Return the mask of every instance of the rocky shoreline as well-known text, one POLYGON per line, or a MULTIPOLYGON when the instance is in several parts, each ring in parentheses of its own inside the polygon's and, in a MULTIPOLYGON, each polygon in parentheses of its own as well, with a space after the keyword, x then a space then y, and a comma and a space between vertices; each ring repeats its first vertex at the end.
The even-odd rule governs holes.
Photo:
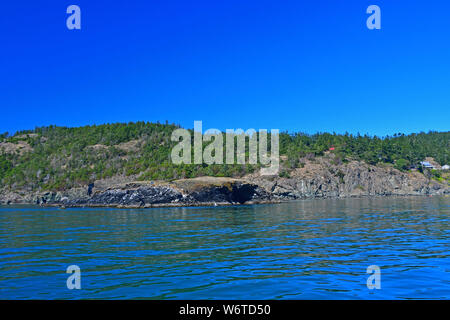
POLYGON ((95 190, 88 187, 69 190, 65 192, 47 192, 43 194, 29 195, 19 198, 14 194, 10 194, 11 200, 0 197, 0 204, 34 204, 44 206, 83 207, 106 207, 129 208, 170 207, 193 206, 219 206, 244 204, 275 203, 280 201, 274 199, 266 190, 254 184, 238 179, 204 177, 200 178, 179 180, 172 182, 135 182, 117 185, 104 189, 95 190))
MULTIPOLYGON (((55 203, 68 207, 78 207, 82 206, 99 207, 103 206, 123 208, 173 207, 186 206, 217 206, 256 203, 270 203, 274 201, 268 192, 254 184, 235 179, 213 178, 209 177, 189 180, 180 180, 173 182, 160 184, 138 183, 127 184, 102 191, 98 191, 94 193, 89 197, 70 199, 66 197, 55 203)), ((53 203, 44 202, 48 205, 53 203)))
POLYGON ((344 164, 337 164, 325 157, 321 159, 309 162, 302 168, 291 170, 289 177, 249 175, 241 179, 214 177, 202 177, 191 179, 182 179, 169 182, 134 181, 118 183, 101 181, 88 186, 57 192, 14 192, 4 190, 0 191, 0 204, 35 204, 43 206, 140 208, 194 206, 217 206, 247 204, 275 203, 284 201, 304 199, 388 196, 450 195, 449 181, 436 181, 419 172, 402 172, 391 167, 375 166, 355 161, 344 164))

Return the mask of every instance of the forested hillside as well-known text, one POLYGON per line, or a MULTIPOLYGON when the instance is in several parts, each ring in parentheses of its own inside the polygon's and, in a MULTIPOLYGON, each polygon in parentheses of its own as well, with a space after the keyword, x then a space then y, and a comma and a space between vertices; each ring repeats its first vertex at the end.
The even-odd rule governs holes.
MULTIPOLYGON (((18 132, 11 137, 6 133, 0 135, 0 179, 2 187, 23 188, 30 190, 62 190, 76 186, 85 185, 95 180, 112 177, 117 175, 134 176, 139 180, 165 180, 203 176, 217 176, 240 177, 255 170, 258 166, 246 165, 173 165, 170 160, 171 149, 176 143, 170 140, 173 130, 180 127, 172 124, 138 122, 125 124, 121 123, 73 128, 51 126, 18 132)), ((384 138, 346 134, 317 133, 313 135, 283 132, 280 136, 280 154, 284 156, 282 163, 284 172, 303 165, 302 159, 319 157, 328 151, 337 154, 336 161, 361 160, 371 164, 389 163, 401 170, 407 170, 408 166, 417 164, 426 157, 432 157, 442 165, 450 162, 450 132, 432 132, 406 135, 400 134, 384 138)))

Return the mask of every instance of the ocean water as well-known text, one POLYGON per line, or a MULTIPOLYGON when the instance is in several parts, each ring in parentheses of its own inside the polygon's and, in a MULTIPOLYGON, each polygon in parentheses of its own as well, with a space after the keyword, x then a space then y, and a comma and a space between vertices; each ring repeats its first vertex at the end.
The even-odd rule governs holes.
POLYGON ((410 197, 405 198, 374 198, 295 201, 281 204, 220 207, 129 209, 73 208, 65 209, 24 206, 0 206, 0 299, 450 299, 450 197, 410 197), (69 275, 66 270, 72 264, 80 267, 81 289, 68 290, 66 283, 69 275), (368 277, 367 268, 370 264, 380 267, 380 289, 369 289, 366 284, 368 277))

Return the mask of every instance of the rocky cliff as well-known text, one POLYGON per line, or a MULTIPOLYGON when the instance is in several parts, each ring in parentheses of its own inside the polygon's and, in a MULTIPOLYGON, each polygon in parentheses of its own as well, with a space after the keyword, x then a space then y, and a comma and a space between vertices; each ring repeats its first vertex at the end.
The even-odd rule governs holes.
POLYGON ((336 164, 332 159, 324 157, 307 162, 304 167, 291 171, 288 178, 252 176, 248 176, 247 178, 270 193, 274 199, 295 199, 341 197, 364 196, 388 196, 395 195, 399 196, 414 195, 431 195, 450 194, 450 189, 448 180, 437 181, 418 171, 402 172, 390 166, 375 166, 360 162, 354 161, 344 164, 336 164))
POLYGON ((382 165, 375 166, 356 161, 341 163, 331 156, 305 160, 303 167, 289 171, 288 177, 248 175, 241 179, 206 177, 178 180, 170 182, 129 182, 97 181, 92 185, 81 188, 75 188, 61 192, 29 193, 25 190, 17 192, 2 190, 0 194, 0 204, 29 203, 44 205, 79 206, 147 207, 164 206, 224 205, 237 204, 264 203, 295 199, 364 196, 441 195, 450 194, 448 175, 440 181, 433 180, 429 175, 418 172, 402 172, 390 166, 382 165))
POLYGON ((206 177, 179 180, 171 182, 134 182, 115 185, 105 188, 92 186, 90 187, 74 189, 62 192, 48 192, 41 194, 28 194, 22 195, 15 193, 4 193, 0 196, 0 200, 3 204, 24 203, 29 203, 43 205, 80 206, 142 207, 173 206, 218 205, 227 205, 249 203, 257 203, 272 202, 273 198, 266 190, 250 182, 238 179, 206 177))

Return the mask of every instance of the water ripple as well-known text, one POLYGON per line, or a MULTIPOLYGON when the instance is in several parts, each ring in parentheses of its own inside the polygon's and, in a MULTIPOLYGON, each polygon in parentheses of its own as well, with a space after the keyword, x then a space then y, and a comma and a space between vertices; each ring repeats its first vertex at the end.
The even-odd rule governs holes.
POLYGON ((82 299, 87 298, 126 299, 349 299, 450 299, 450 198, 415 198, 392 198, 317 200, 309 200, 273 205, 222 207, 135 209, 65 209, 30 207, 0 207, 0 299, 82 299), (80 265, 82 277, 82 290, 68 290, 66 286, 66 267, 73 264, 80 265), (368 290, 366 267, 377 264, 381 269, 382 290, 368 290))

